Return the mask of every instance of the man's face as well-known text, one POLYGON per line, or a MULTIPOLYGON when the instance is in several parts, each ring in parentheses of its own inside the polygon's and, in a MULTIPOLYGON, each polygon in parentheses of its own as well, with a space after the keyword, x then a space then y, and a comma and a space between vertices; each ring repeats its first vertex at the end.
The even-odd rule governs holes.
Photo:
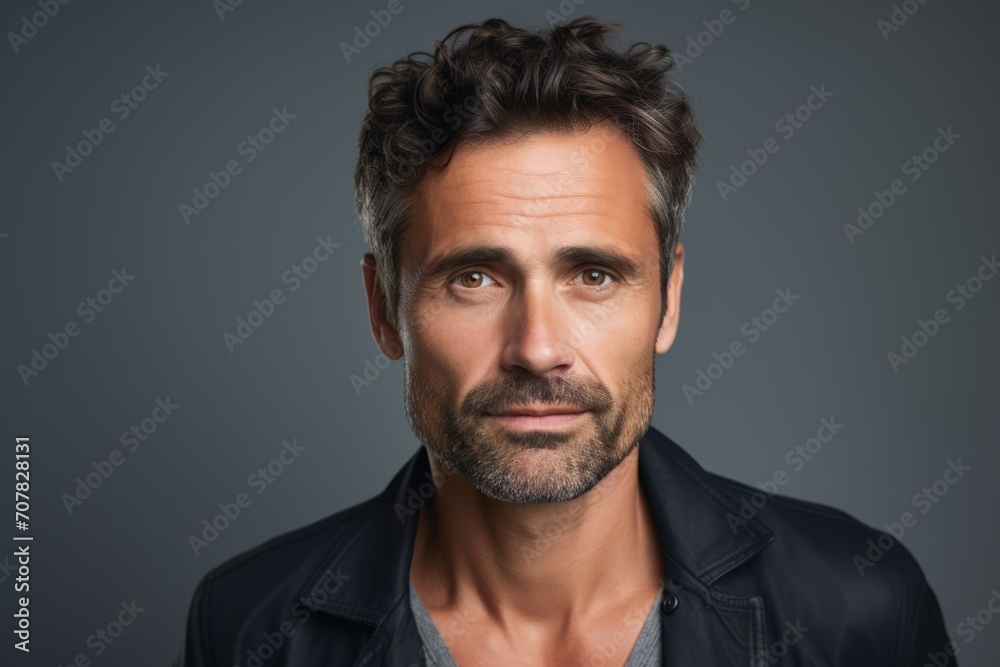
MULTIPOLYGON (((599 126, 584 133, 535 133, 514 143, 459 147, 445 171, 426 177, 414 194, 411 221, 400 247, 400 337, 405 354, 405 404, 410 427, 446 469, 458 472, 487 497, 510 502, 557 502, 576 498, 596 485, 628 455, 647 428, 653 415, 655 352, 666 352, 676 332, 677 303, 659 320, 661 301, 657 236, 647 208, 646 172, 638 156, 624 136, 599 126)), ((669 297, 678 301, 683 255, 681 250, 669 297)))

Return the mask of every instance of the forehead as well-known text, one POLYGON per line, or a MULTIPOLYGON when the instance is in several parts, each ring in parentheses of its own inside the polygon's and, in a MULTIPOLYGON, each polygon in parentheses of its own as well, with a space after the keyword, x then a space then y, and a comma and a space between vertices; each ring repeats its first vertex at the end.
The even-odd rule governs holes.
POLYGON ((528 249, 541 249, 540 242, 569 246, 573 242, 613 246, 635 255, 641 249, 656 248, 656 233, 649 213, 646 170, 635 148, 621 133, 606 126, 596 126, 586 131, 535 132, 513 141, 459 145, 446 169, 428 174, 411 194, 411 216, 400 247, 401 266, 414 265, 448 246, 492 242, 528 249))

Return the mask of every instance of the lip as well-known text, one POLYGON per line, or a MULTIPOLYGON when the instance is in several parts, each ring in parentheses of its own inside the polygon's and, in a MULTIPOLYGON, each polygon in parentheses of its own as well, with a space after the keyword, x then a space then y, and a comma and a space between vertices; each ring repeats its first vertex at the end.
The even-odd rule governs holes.
POLYGON ((521 416, 537 417, 555 415, 574 415, 586 412, 585 410, 580 410, 576 408, 558 407, 549 406, 541 408, 513 408, 494 414, 494 416, 510 417, 521 416))
POLYGON ((585 417, 588 411, 580 411, 576 410, 570 411, 566 408, 548 408, 539 410, 527 409, 521 409, 509 410, 502 413, 488 415, 500 420, 505 426, 516 429, 546 429, 559 428, 573 425, 585 417))

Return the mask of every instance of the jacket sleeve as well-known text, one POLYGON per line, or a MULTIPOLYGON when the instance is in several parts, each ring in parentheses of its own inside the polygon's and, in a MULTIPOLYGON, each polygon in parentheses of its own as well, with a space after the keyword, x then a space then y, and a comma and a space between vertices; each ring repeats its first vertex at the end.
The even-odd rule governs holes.
POLYGON ((207 576, 200 581, 195 590, 189 607, 185 633, 180 652, 172 667, 212 667, 212 660, 209 650, 207 618, 208 620, 207 603, 207 591, 210 584, 209 576, 207 576))
POLYGON ((928 664, 940 667, 957 667, 958 663, 955 655, 960 651, 957 643, 949 639, 938 600, 936 596, 918 565, 913 580, 914 584, 908 592, 905 613, 904 635, 901 649, 903 654, 897 664, 903 667, 923 667, 928 664))

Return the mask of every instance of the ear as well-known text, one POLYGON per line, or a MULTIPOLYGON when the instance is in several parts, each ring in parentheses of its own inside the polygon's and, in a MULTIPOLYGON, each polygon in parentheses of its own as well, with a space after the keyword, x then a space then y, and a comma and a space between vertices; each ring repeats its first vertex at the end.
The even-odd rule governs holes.
POLYGON ((656 338, 655 350, 657 354, 664 354, 670 349, 676 337, 678 331, 681 294, 684 272, 684 249, 682 243, 678 241, 674 255, 674 265, 668 281, 667 294, 667 307, 656 338))
POLYGON ((390 324, 386 315, 386 302, 383 286, 378 274, 374 255, 369 251, 362 256, 361 265, 369 312, 370 324, 373 336, 377 345, 383 354, 394 361, 404 354, 397 330, 390 324))

